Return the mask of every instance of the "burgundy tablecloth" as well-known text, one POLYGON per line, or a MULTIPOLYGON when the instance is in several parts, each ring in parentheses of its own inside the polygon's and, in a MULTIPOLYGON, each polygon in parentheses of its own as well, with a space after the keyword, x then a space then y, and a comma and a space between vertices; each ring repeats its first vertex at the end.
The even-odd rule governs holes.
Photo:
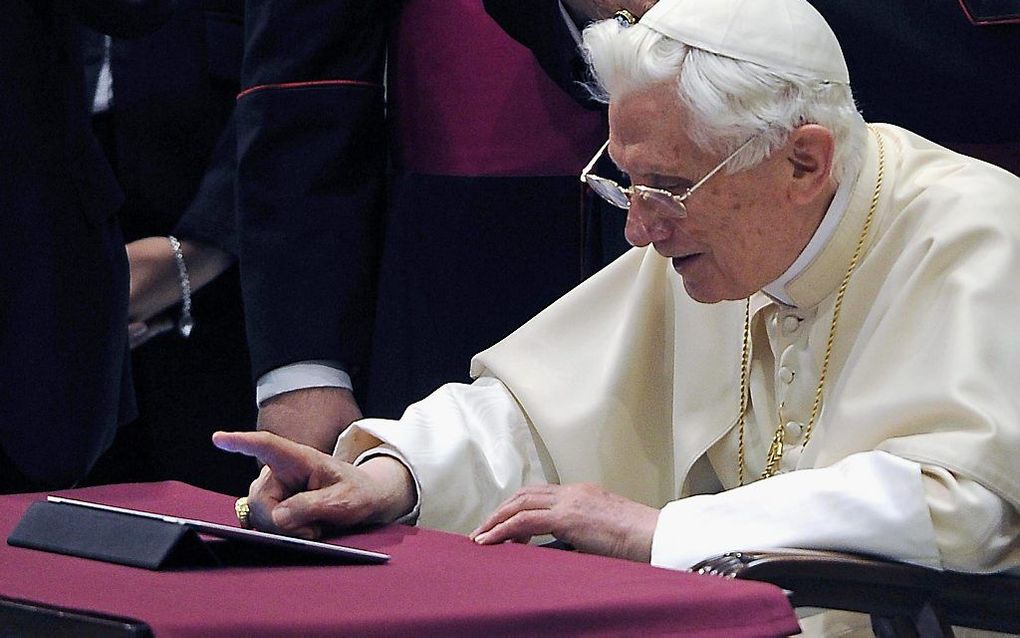
MULTIPOLYGON (((292 636, 397 634, 421 636, 458 635, 679 634, 695 636, 760 636, 796 634, 797 621, 782 591, 770 585, 676 572, 608 558, 514 544, 480 547, 461 536, 401 526, 391 526, 344 537, 343 544, 391 553, 389 564, 370 566, 321 566, 229 567, 200 570, 156 572, 15 547, 0 544, 0 596, 139 619, 149 624, 157 636, 292 636)), ((232 498, 175 482, 107 486, 67 491, 60 494, 117 505, 233 524, 232 498)), ((29 505, 44 496, 27 494, 0 497, 0 532, 5 540, 29 505)))

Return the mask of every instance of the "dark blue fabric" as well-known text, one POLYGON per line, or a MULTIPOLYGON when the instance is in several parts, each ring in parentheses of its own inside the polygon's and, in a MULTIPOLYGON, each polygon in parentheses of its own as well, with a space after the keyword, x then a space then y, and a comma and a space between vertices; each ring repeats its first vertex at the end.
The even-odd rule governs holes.
MULTIPOLYGON (((590 262, 586 246, 589 209, 582 205, 582 186, 575 176, 531 177, 459 177, 401 174, 392 179, 371 361, 366 415, 397 417, 406 405, 427 395, 443 382, 467 381, 470 358, 516 329, 603 264, 590 262)), ((598 237, 589 242, 598 246, 598 237)))
POLYGON ((4 4, 4 18, 0 23, 0 208, 0 440, 0 446, 20 474, 46 487, 67 486, 81 478, 111 441, 119 421, 132 412, 126 331, 128 275, 122 235, 113 215, 124 199, 90 131, 75 17, 125 32, 144 31, 165 18, 168 3, 154 0, 90 0, 77 3, 13 0, 4 4))
POLYGON ((941 0, 933 2, 844 2, 840 0, 810 0, 830 24, 840 41, 850 72, 851 84, 862 113, 868 121, 898 124, 942 144, 965 143, 1020 143, 1020 92, 1016 64, 1020 57, 1020 25, 974 26, 967 19, 957 0, 941 0))
POLYGON ((385 38, 389 16, 387 1, 341 0, 311 3, 298 0, 247 0, 245 52, 242 68, 242 89, 261 88, 240 97, 237 104, 238 192, 241 273, 254 378, 280 366, 307 359, 334 359, 353 366, 366 359, 369 342, 386 156, 382 83, 385 58, 385 38), (337 80, 337 83, 285 88, 277 85, 337 80))
MULTIPOLYGON (((172 233, 183 240, 202 241, 236 254, 234 187, 236 142, 231 117, 237 95, 243 46, 243 0, 187 0, 156 32, 134 39, 113 38, 111 50, 114 101, 111 110, 93 124, 102 124, 104 148, 127 198, 120 215, 127 241, 172 233)), ((257 412, 250 375, 238 276, 236 267, 192 295, 195 328, 187 340, 174 331, 160 336, 131 352, 139 418, 122 429, 111 449, 99 462, 85 482, 100 483, 173 479, 227 493, 243 493, 256 472, 252 460, 221 452, 210 444, 210 434, 217 429, 253 429, 257 412)), ((178 307, 167 312, 175 319, 178 307)))

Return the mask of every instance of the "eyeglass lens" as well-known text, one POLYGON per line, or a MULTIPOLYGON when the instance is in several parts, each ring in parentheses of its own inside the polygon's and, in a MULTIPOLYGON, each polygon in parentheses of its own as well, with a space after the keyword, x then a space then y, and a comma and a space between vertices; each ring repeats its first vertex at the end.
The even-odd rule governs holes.
POLYGON ((630 203, 629 197, 620 188, 615 182, 589 173, 586 181, 593 191, 611 204, 622 209, 629 209, 630 203))

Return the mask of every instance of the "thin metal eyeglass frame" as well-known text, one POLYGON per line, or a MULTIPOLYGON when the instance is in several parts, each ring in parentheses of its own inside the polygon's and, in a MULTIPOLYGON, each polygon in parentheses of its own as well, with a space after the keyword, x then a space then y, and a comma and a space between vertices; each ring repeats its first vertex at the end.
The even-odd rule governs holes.
POLYGON ((756 136, 751 136, 703 177, 685 190, 681 195, 668 190, 637 184, 627 187, 623 187, 615 181, 590 172, 607 148, 610 142, 608 139, 580 173, 580 181, 586 184, 606 201, 615 206, 624 210, 628 210, 630 206, 630 200, 636 192, 646 200, 650 195, 660 195, 669 199, 679 208, 678 217, 686 217, 687 211, 685 201, 709 179, 727 165, 731 160, 754 140, 756 136), (594 186, 593 182, 614 189, 624 196, 626 205, 613 200, 594 186))

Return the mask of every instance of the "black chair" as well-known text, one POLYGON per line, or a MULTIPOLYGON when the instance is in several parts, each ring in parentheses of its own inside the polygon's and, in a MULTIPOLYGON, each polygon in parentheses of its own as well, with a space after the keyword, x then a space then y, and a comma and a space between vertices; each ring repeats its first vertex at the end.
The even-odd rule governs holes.
POLYGON ((1020 634, 1020 577, 1007 575, 979 575, 942 571, 871 557, 837 552, 783 549, 783 550, 732 552, 703 561, 693 567, 693 571, 725 577, 769 582, 787 590, 793 607, 816 607, 861 612, 871 615, 873 629, 877 637, 932 637, 953 636, 952 626, 966 627, 1020 634))

